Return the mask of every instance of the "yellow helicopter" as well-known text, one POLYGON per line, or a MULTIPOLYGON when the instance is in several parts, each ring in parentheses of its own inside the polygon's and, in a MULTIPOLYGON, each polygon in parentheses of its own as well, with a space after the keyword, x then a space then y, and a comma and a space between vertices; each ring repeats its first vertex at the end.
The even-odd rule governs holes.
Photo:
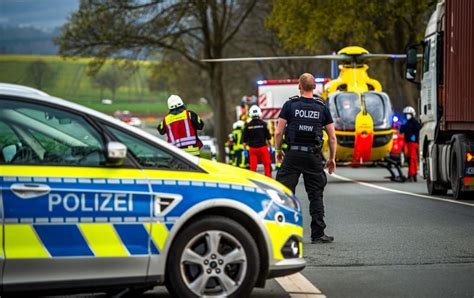
MULTIPOLYGON (((403 175, 398 167, 387 158, 392 148, 394 132, 392 125, 393 110, 389 96, 382 91, 382 86, 379 81, 369 77, 368 72, 369 67, 364 61, 388 59, 404 59, 406 55, 388 54, 370 54, 366 49, 356 46, 351 46, 341 49, 337 54, 327 55, 305 56, 261 57, 227 58, 202 60, 208 62, 257 61, 292 59, 318 59, 338 61, 342 62, 338 67, 340 72, 338 77, 325 84, 322 97, 326 100, 334 121, 338 143, 336 157, 336 161, 353 166, 359 166, 367 164, 379 164, 390 170, 392 180, 403 179, 403 175), (398 171, 398 176, 390 169, 393 164, 398 171)), ((328 144, 326 140, 323 146, 323 154, 326 159, 329 155, 328 144)))

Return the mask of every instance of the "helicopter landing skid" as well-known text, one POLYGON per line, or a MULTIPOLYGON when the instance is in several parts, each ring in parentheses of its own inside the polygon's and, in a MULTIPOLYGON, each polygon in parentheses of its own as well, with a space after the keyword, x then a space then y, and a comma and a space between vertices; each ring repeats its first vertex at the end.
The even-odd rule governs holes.
POLYGON ((386 160, 377 163, 377 166, 378 165, 385 168, 389 171, 390 175, 391 176, 384 177, 390 179, 391 181, 398 182, 402 183, 406 181, 406 177, 403 174, 400 164, 389 158, 384 159, 386 160))

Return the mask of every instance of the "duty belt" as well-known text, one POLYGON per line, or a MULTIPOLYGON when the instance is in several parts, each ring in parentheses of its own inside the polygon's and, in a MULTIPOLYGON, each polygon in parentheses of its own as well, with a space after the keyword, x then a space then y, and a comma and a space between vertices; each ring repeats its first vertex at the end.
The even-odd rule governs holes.
POLYGON ((298 151, 305 152, 315 153, 321 151, 315 146, 305 146, 293 145, 289 145, 288 148, 288 150, 298 151))

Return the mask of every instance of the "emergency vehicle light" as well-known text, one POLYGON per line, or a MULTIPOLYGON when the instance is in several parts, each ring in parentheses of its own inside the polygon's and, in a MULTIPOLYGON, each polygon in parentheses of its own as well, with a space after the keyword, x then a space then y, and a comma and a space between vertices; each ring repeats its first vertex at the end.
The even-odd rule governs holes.
POLYGON ((467 153, 466 154, 466 161, 469 162, 473 161, 474 159, 474 154, 469 152, 467 153))

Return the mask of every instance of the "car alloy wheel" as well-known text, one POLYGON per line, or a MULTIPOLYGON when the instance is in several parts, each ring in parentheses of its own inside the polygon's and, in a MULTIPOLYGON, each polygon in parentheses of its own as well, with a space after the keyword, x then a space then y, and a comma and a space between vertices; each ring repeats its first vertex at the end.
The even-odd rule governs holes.
POLYGON ((189 241, 184 250, 181 256, 181 271, 182 277, 189 289, 195 294, 199 296, 204 295, 223 295, 228 296, 235 292, 245 276, 247 269, 247 260, 245 251, 239 241, 229 233, 217 230, 211 230, 199 234, 189 241))

